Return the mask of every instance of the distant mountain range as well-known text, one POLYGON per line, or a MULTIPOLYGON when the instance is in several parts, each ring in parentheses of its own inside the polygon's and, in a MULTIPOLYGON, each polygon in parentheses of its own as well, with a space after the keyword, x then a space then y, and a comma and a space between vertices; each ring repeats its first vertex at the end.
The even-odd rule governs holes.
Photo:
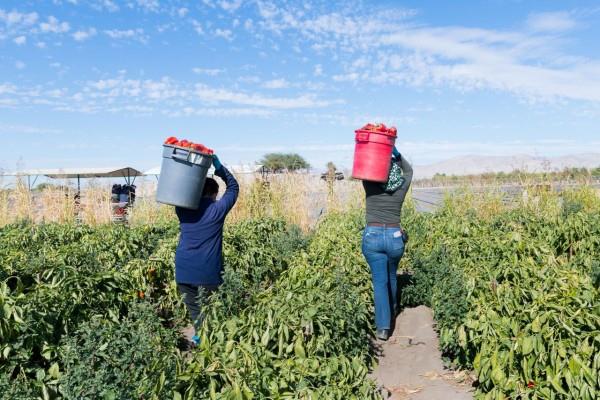
POLYGON ((433 176, 437 173, 443 173, 447 175, 463 175, 478 174, 492 172, 511 172, 517 169, 530 172, 560 171, 567 167, 588 168, 595 168, 600 167, 600 153, 587 153, 581 154, 553 157, 544 157, 525 155, 499 156, 471 155, 457 157, 432 164, 419 166, 419 165, 414 166, 414 179, 429 178, 433 176))

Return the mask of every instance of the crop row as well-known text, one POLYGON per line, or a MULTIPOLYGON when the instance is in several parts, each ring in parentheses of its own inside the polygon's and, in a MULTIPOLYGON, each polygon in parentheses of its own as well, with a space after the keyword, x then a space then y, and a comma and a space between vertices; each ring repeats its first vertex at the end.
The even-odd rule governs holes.
POLYGON ((361 398, 378 397, 374 387, 366 378, 369 362, 368 276, 362 259, 358 257, 359 219, 350 221, 351 230, 341 228, 349 223, 347 217, 333 216, 321 226, 309 241, 299 230, 280 221, 267 219, 243 221, 225 229, 225 284, 207 303, 202 345, 190 354, 182 354, 183 344, 177 331, 186 324, 185 311, 174 282, 173 256, 177 240, 175 226, 127 229, 104 227, 94 228, 51 225, 6 227, 2 229, 0 301, 0 392, 5 399, 51 399, 190 398, 313 397, 320 394, 327 398, 361 398))
POLYGON ((600 200, 593 194, 585 190, 549 198, 545 206, 524 206, 487 215, 478 208, 456 199, 434 215, 411 214, 408 219, 413 235, 409 257, 414 273, 411 284, 402 291, 403 304, 426 304, 432 306, 437 322, 442 350, 455 366, 473 369, 477 376, 477 396, 486 399, 522 398, 535 399, 596 399, 600 394, 600 310, 598 280, 598 256, 600 248, 600 200))

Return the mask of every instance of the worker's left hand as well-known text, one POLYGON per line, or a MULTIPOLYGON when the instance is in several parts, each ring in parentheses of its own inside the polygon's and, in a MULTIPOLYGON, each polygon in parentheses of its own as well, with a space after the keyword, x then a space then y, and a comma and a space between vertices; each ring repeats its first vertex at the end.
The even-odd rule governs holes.
POLYGON ((392 153, 395 158, 399 158, 401 155, 397 148, 396 147, 396 146, 393 147, 393 151, 392 153))
POLYGON ((222 165, 219 159, 216 154, 214 154, 212 155, 213 161, 213 165, 216 171, 222 167, 222 165))

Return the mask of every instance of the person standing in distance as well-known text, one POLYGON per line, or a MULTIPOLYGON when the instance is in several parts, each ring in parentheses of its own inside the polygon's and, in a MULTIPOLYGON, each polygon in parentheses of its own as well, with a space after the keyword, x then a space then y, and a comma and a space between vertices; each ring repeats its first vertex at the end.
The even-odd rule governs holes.
POLYGON ((239 192, 239 186, 234 176, 221 163, 217 156, 213 155, 214 174, 224 181, 226 185, 226 190, 222 197, 217 201, 219 186, 215 179, 206 178, 201 201, 198 209, 192 210, 179 207, 175 209, 180 225, 180 237, 175 256, 175 278, 179 292, 182 296, 193 323, 195 333, 190 339, 197 345, 199 341, 198 330, 202 323, 200 299, 216 290, 222 283, 223 262, 222 257, 223 226, 227 215, 236 203, 239 192))
POLYGON ((378 339, 385 340, 389 338, 392 320, 395 316, 397 307, 397 268, 404 251, 406 236, 400 224, 402 206, 411 183, 413 174, 412 167, 394 146, 392 161, 392 168, 396 164, 397 175, 390 172, 390 181, 386 183, 362 181, 366 196, 366 227, 363 233, 362 244, 362 252, 370 268, 374 292, 376 335, 378 339), (392 175, 396 175, 392 185, 392 175))

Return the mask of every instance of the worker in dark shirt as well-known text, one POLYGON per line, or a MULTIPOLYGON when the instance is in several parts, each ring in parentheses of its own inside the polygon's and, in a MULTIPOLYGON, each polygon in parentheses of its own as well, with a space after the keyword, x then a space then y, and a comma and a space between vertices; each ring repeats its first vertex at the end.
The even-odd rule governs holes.
POLYGON ((238 183, 232 174, 222 165, 217 157, 213 155, 213 163, 216 175, 226 183, 226 190, 221 199, 217 200, 217 196, 219 189, 218 183, 212 178, 207 178, 204 186, 202 198, 198 210, 193 210, 176 207, 176 213, 180 223, 180 237, 175 257, 175 277, 179 292, 181 293, 194 325, 195 331, 192 341, 198 344, 199 340, 197 332, 202 322, 199 299, 216 290, 223 283, 222 274, 223 269, 222 250, 223 228, 226 216, 233 207, 237 199, 239 191, 238 183))
POLYGON ((394 146, 392 162, 399 165, 402 173, 400 186, 394 191, 387 191, 386 185, 378 182, 363 181, 363 185, 366 195, 366 227, 363 234, 362 245, 362 251, 365 258, 370 267, 374 292, 376 335, 378 339, 385 340, 389 339, 392 318, 395 318, 397 303, 397 280, 396 273, 399 262, 404 252, 405 238, 400 223, 402 205, 412 180, 413 172, 412 167, 405 158, 401 156, 394 146))

